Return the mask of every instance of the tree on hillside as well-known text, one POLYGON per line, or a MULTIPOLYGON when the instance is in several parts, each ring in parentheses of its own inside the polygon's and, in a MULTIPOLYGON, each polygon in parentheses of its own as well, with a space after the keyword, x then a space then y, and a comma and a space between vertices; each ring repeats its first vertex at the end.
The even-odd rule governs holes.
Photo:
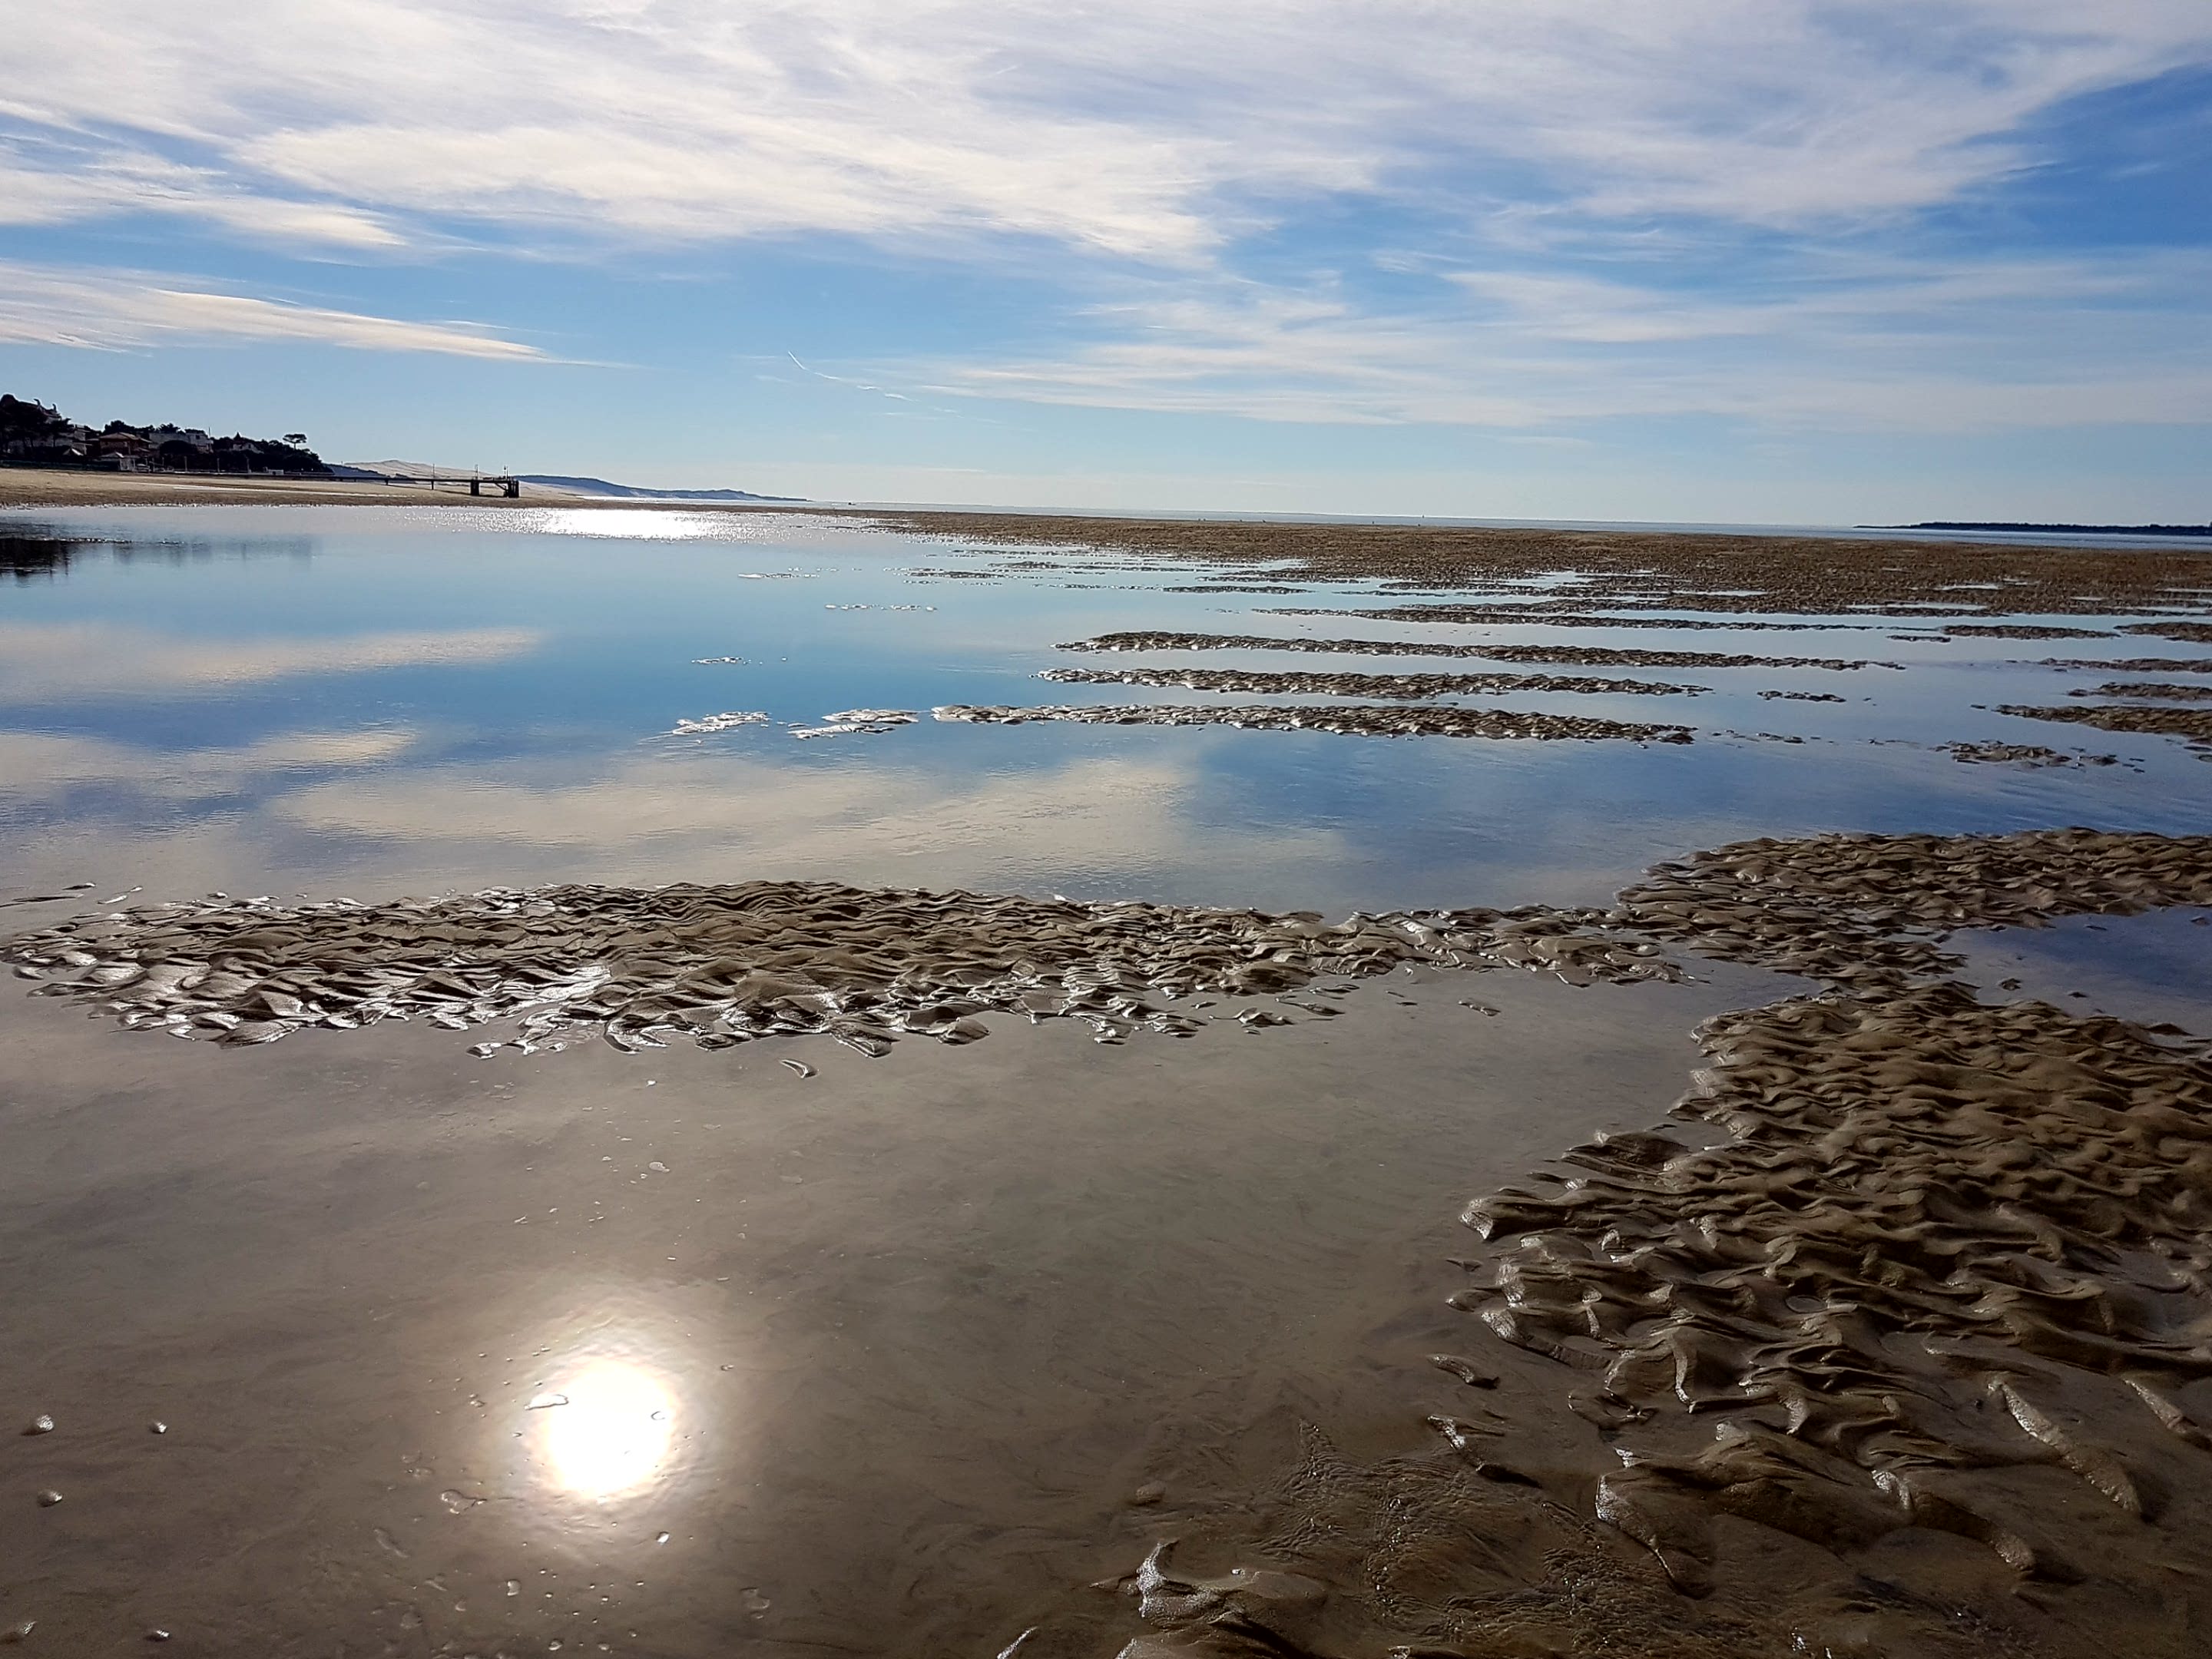
POLYGON ((57 410, 35 402, 18 399, 9 394, 0 394, 0 442, 13 439, 33 441, 54 435, 66 429, 70 424, 57 410))

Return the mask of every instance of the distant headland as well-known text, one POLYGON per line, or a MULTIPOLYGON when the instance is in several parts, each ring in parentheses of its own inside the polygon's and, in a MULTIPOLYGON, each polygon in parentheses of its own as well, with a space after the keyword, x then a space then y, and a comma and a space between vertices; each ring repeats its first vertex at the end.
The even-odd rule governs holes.
POLYGON ((591 477, 520 474, 521 483, 556 489, 579 495, 653 501, 795 502, 806 498, 765 495, 733 489, 665 489, 617 483, 591 477))

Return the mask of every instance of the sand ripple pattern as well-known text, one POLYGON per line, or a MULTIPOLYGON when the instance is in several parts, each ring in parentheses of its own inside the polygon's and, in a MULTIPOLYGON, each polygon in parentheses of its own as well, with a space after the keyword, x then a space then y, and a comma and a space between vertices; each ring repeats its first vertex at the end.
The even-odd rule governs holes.
POLYGON ((1536 712, 1441 706, 1310 705, 1155 705, 945 706, 933 711, 940 721, 1012 725, 1046 721, 1121 725, 1196 726, 1219 725, 1256 730, 1302 731, 1389 737, 1436 736, 1498 739, 1613 740, 1686 744, 1693 740, 1690 727, 1536 712))
POLYGON ((1186 668, 1141 668, 1101 670, 1060 668, 1041 672, 1038 678, 1060 683, 1173 686, 1206 691, 1287 695, 1319 695, 1418 699, 1444 696, 1528 692, 1645 695, 1696 695, 1710 688, 1633 679, 1509 673, 1332 673, 1186 668))
POLYGON ((1676 1585, 1694 1594, 1708 1589, 1716 1516, 1735 1515, 1829 1547, 1863 1547, 1901 1527, 1936 1528, 1984 1544, 2022 1577, 2075 1577, 2059 1536, 2006 1507, 1978 1503, 1954 1472, 2055 1463, 2128 1517, 2155 1518, 2161 1486, 2100 1435, 2069 1426, 2093 1401, 2194 1449, 2208 1443, 2171 1391, 2212 1373, 2212 1071, 2202 1046, 2179 1047, 2118 1020, 2073 1018, 2046 1005, 1986 1007, 1955 984, 1866 996, 1838 993, 1719 1018, 1699 1032, 1716 1067, 1677 1115, 1725 1127, 1735 1140, 1702 1152, 1655 1134, 1597 1141, 1567 1155, 1587 1172, 1547 1194, 1511 1188, 1470 1206, 1466 1221, 1499 1247, 1462 1300, 1500 1340, 1584 1374, 1617 1423, 1612 1446, 1624 1468, 1599 1484, 1595 1513, 1652 1548, 1676 1585))
POLYGON ((2131 915, 2165 906, 2212 903, 2212 836, 2162 836, 2069 829, 1975 836, 1844 835, 1742 842, 1654 868, 1646 879, 1623 891, 1604 925, 1686 946, 1698 954, 1849 984, 1887 983, 1955 972, 1962 959, 1941 949, 1941 938, 1953 929, 2033 924, 2044 917, 2086 914, 2131 915))
POLYGON ((289 907, 244 899, 149 906, 70 921, 0 943, 0 955, 46 994, 87 1001, 130 1027, 237 1045, 273 1041, 306 1025, 342 1030, 417 1017, 453 1030, 511 1020, 523 1053, 592 1034, 624 1050, 686 1037, 711 1048, 770 1036, 827 1035, 872 1055, 904 1034, 960 1043, 988 1034, 982 1013, 1081 1019, 1109 1042, 1142 1029, 1183 1036, 1206 1023, 1202 1014, 1167 1005, 1195 994, 1258 995, 1294 989, 1325 976, 1370 976, 1413 962, 1453 967, 1522 966, 1584 980, 1676 976, 1652 944, 1574 935, 1593 913, 1488 910, 1352 918, 1328 927, 1317 915, 867 890, 823 883, 757 882, 644 890, 575 884, 368 905, 344 901, 289 907))
POLYGON ((42 994, 86 1001, 131 1027, 238 1044, 272 1041, 305 1025, 342 1029, 416 1017, 454 1030, 514 1020, 523 1051, 584 1032, 629 1048, 685 1036, 712 1048, 768 1036, 827 1034, 870 1053, 908 1033, 960 1042, 984 1034, 983 1012, 1084 1018, 1107 1041, 1144 1029, 1184 1034, 1204 1022, 1194 1012, 1164 1006, 1195 994, 1261 995, 1297 989, 1322 977, 1370 977, 1404 964, 1528 968, 1583 984, 1681 976, 1667 948, 1853 985, 1889 987, 1954 972, 1960 960, 1940 944, 1948 931, 2212 901, 2212 840, 2067 830, 1975 837, 1846 836, 1741 842, 1656 868, 1606 908, 1537 906, 1358 915, 1330 925, 1316 915, 862 889, 832 883, 770 881, 646 889, 572 884, 367 904, 344 900, 293 906, 231 898, 140 906, 68 921, 0 941, 0 955, 42 994))

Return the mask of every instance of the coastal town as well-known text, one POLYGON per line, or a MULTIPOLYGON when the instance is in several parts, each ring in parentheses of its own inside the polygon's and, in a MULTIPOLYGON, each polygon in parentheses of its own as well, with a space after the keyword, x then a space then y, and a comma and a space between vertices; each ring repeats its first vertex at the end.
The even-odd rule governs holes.
POLYGON ((332 470, 308 447, 306 434, 292 433, 276 440, 214 435, 204 430, 167 423, 141 426, 116 419, 98 428, 72 421, 52 406, 0 393, 0 464, 52 468, 82 468, 118 472, 212 473, 253 476, 329 477, 332 470))

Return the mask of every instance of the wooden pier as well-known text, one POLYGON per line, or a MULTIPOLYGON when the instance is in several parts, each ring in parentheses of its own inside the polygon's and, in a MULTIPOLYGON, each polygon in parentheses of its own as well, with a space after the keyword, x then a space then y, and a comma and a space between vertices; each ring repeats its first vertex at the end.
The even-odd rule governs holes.
POLYGON ((434 472, 426 476, 392 473, 381 475, 386 484, 423 486, 436 490, 465 487, 470 495, 479 496, 490 493, 509 499, 520 499, 520 479, 512 476, 480 474, 441 474, 434 472))

